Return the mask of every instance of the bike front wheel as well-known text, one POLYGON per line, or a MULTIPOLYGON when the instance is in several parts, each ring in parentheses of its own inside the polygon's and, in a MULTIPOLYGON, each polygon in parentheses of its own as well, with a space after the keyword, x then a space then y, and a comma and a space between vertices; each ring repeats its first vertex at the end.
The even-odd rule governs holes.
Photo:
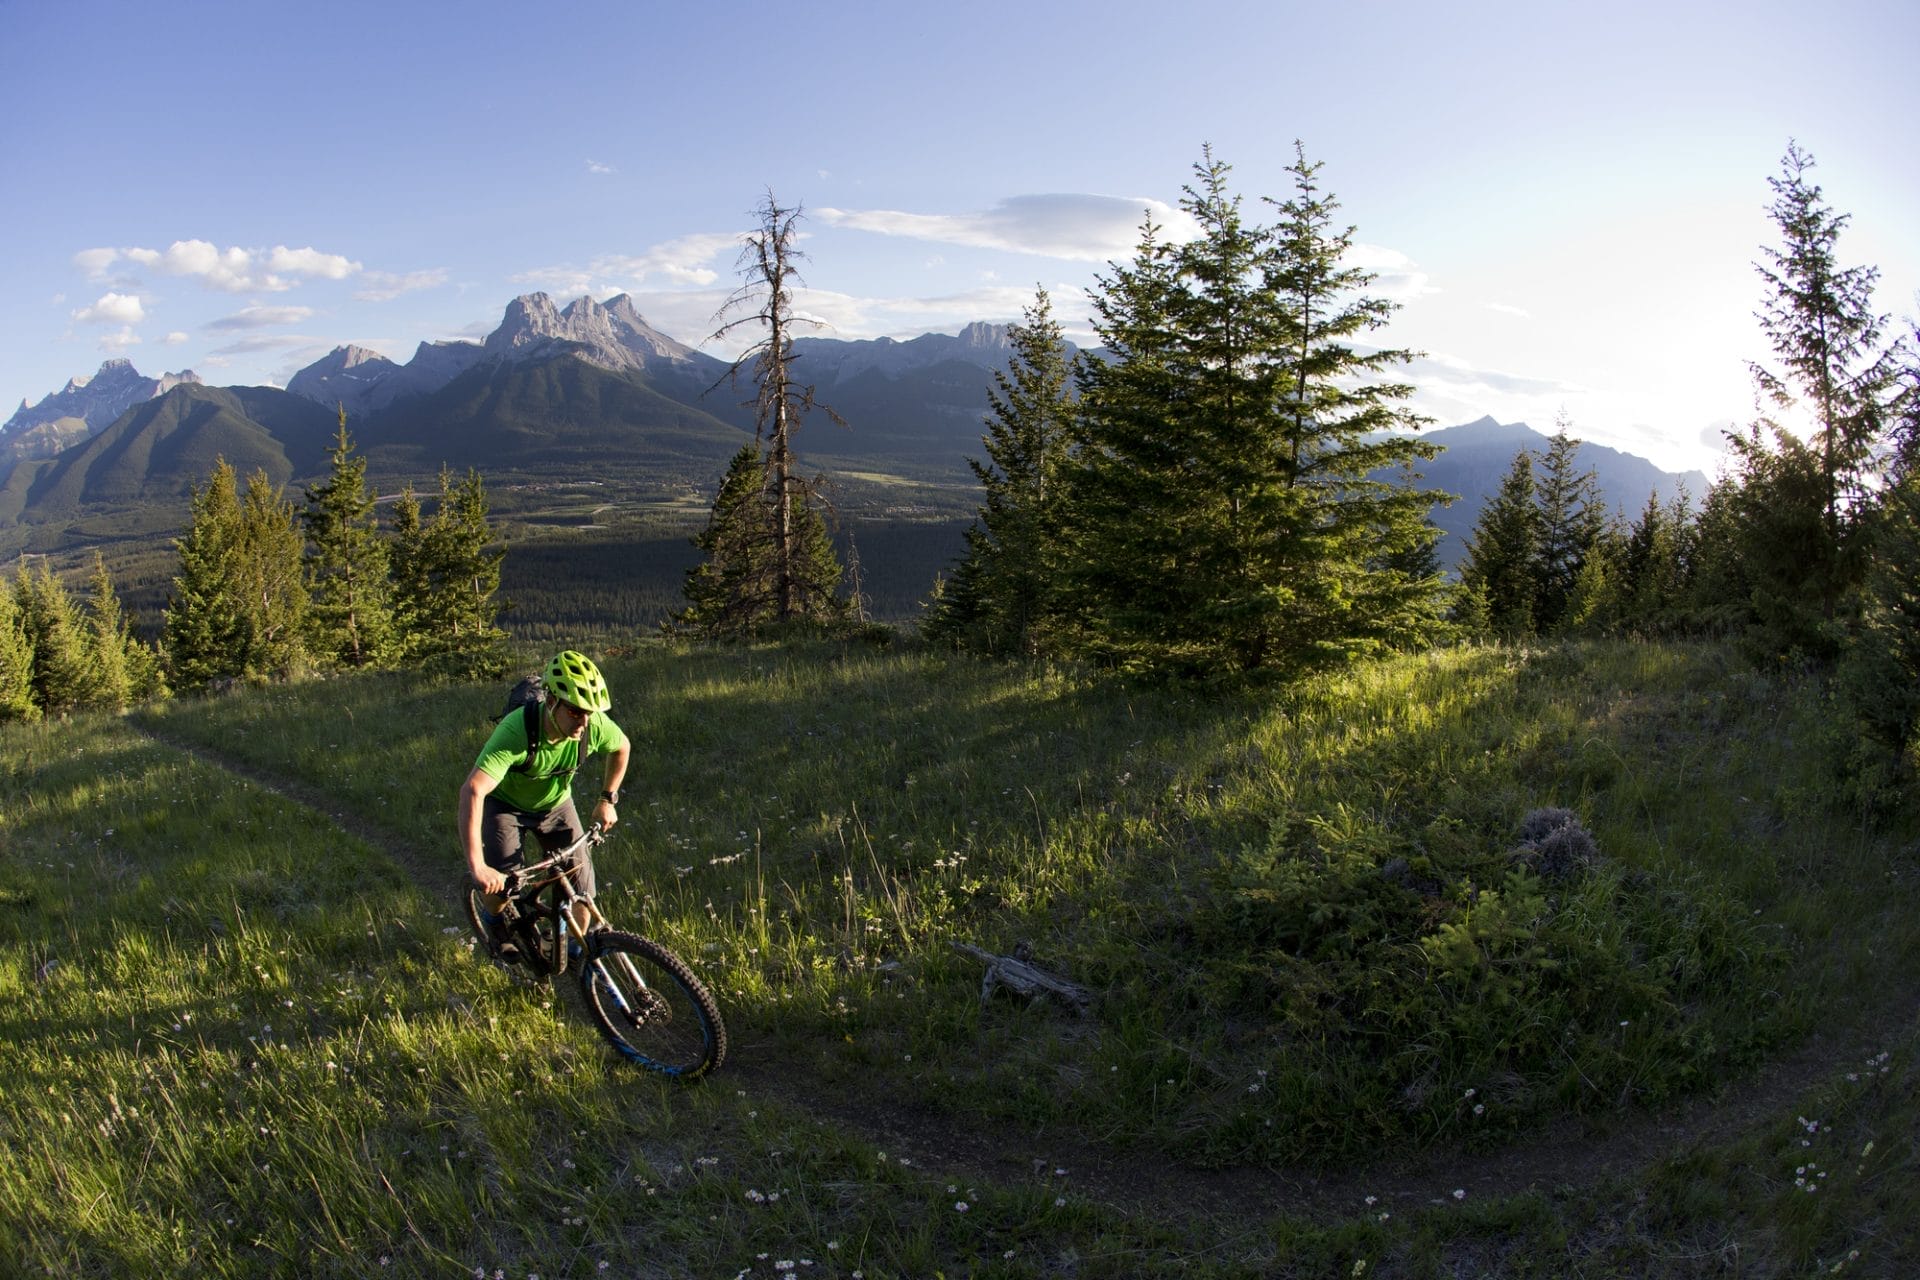
POLYGON ((722 1065, 728 1044, 718 1005, 711 993, 678 957, 655 941, 625 932, 606 930, 588 934, 579 972, 584 999, 603 1034, 622 1055, 641 1067, 685 1080, 698 1078, 722 1065))

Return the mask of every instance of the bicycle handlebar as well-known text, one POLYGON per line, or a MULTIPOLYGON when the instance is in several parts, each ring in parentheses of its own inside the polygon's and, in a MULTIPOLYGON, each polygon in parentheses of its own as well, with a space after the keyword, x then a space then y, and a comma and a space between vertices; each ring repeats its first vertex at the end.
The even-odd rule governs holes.
POLYGON ((581 836, 579 840, 539 862, 526 865, 506 873, 505 893, 515 894, 525 882, 550 870, 564 870, 577 858, 583 849, 603 843, 606 838, 605 830, 601 824, 596 823, 581 836))

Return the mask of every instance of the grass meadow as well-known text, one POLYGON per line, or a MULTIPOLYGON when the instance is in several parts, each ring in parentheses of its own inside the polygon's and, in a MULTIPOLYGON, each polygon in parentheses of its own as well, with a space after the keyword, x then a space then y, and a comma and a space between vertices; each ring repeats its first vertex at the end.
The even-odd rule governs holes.
POLYGON ((1919 1071, 1920 835, 1911 798, 1862 813, 1831 770, 1836 721, 1818 680, 1759 675, 1714 646, 1471 648, 1395 658, 1291 688, 1220 693, 1130 686, 1084 672, 853 647, 690 649, 648 642, 599 654, 634 751, 619 830, 597 859, 607 915, 676 947, 720 995, 732 1042, 728 1067, 691 1088, 641 1077, 599 1042, 572 989, 523 980, 476 957, 460 916, 452 801, 505 691, 387 674, 314 681, 5 731, 0 747, 0 1010, 10 1065, 0 1110, 0 1275, 864 1277, 1911 1275, 1920 1264, 1919 1071), (1021 955, 1094 993, 1088 1014, 981 993, 982 965, 953 944, 1021 955), (1563 811, 1577 840, 1522 841, 1539 811, 1563 811))

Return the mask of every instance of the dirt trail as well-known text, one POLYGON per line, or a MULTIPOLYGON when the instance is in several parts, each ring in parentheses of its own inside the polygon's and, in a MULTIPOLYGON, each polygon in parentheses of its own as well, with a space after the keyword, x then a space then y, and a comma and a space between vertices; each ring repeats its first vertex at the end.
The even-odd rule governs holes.
MULTIPOLYGON (((737 1039, 719 1081, 774 1099, 819 1121, 861 1133, 879 1149, 953 1181, 1044 1184, 1125 1210, 1165 1217, 1218 1219, 1225 1233, 1283 1211, 1325 1220, 1447 1203, 1458 1190, 1475 1199, 1574 1188, 1628 1175, 1668 1156, 1729 1142, 1793 1110, 1795 1098, 1880 1050, 1920 1022, 1920 1000, 1909 994, 1868 1024, 1814 1037, 1750 1078, 1729 1083, 1719 1099, 1698 1099, 1656 1112, 1631 1110, 1606 1118, 1607 1131, 1596 1133, 1569 1119, 1507 1147, 1474 1155, 1434 1150, 1390 1157, 1367 1169, 1322 1173, 1296 1168, 1201 1169, 1175 1164, 1159 1151, 1118 1149, 1073 1135, 1030 1132, 992 1119, 966 1118, 865 1093, 853 1100, 796 1073, 791 1060, 762 1060, 737 1039)), ((386 851, 422 888, 451 902, 458 876, 447 849, 424 850, 344 809, 320 790, 166 734, 135 716, 126 722, 158 742, 307 808, 375 848, 386 851)))

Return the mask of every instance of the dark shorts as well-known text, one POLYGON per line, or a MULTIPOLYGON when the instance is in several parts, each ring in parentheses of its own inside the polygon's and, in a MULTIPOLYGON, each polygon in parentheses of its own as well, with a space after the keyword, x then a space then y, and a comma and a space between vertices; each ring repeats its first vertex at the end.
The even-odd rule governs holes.
MULTIPOLYGON (((548 852, 557 851, 579 840, 584 830, 570 795, 545 813, 532 813, 514 809, 490 795, 483 800, 482 819, 483 856, 487 865, 503 872, 515 870, 524 865, 524 837, 529 832, 534 835, 541 849, 548 852)), ((572 878, 575 892, 592 899, 595 891, 595 876, 590 850, 584 850, 580 868, 572 878)))

